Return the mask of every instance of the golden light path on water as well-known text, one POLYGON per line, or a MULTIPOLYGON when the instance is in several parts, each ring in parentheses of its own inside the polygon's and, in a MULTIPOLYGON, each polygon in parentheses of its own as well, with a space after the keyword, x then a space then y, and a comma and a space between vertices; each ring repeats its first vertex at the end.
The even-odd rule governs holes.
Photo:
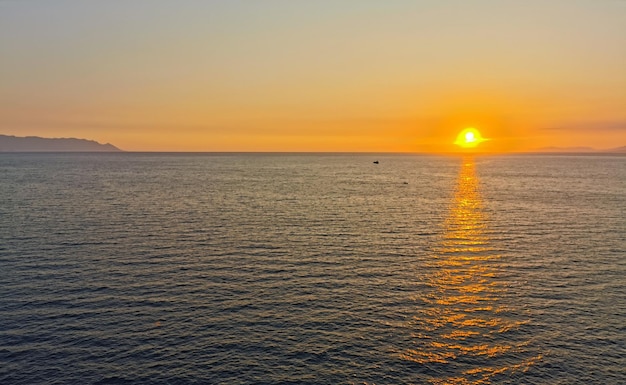
POLYGON ((428 273, 420 279, 426 282, 428 289, 414 299, 419 304, 418 313, 410 323, 415 347, 402 353, 401 358, 432 368, 430 383, 438 384, 490 384, 496 375, 510 375, 527 369, 541 356, 529 357, 523 353, 524 347, 529 343, 528 338, 510 338, 510 334, 527 321, 519 318, 509 304, 505 305, 501 299, 506 287, 496 279, 500 257, 492 248, 486 232, 486 224, 473 157, 466 157, 462 161, 454 197, 444 228, 442 239, 427 267, 428 273))

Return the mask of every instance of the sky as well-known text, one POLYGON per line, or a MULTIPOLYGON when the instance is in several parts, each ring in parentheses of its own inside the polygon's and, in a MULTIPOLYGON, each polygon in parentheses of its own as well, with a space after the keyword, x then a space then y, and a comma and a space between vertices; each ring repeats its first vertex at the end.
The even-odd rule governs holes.
POLYGON ((356 151, 441 152, 454 151, 457 133, 473 126, 488 140, 478 146, 484 152, 528 151, 546 146, 612 148, 626 145, 626 0, 462 0, 309 1, 299 0, 195 0, 74 0, 0 0, 0 135, 89 138, 130 151, 356 151))

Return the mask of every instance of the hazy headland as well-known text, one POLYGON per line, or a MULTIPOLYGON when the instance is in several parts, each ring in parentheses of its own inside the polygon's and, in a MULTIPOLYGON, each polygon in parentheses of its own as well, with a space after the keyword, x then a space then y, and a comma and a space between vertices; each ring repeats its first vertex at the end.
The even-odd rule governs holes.
POLYGON ((45 138, 33 136, 24 137, 20 137, 4 135, 0 135, 0 152, 120 152, 121 150, 110 143, 102 144, 92 140, 72 138, 45 138))

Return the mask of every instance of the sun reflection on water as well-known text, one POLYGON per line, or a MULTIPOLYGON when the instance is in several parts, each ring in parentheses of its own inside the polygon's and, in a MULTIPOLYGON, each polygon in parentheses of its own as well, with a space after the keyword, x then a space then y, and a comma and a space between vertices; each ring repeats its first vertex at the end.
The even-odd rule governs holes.
POLYGON ((494 250, 486 233, 486 221, 473 158, 463 158, 454 198, 444 228, 442 240, 436 249, 423 280, 427 283, 428 289, 415 298, 419 311, 410 323, 414 346, 401 354, 401 358, 420 364, 432 371, 430 382, 436 384, 490 384, 497 375, 509 375, 527 370, 541 356, 529 357, 524 352, 524 347, 527 343, 509 335, 526 322, 501 300, 506 288, 497 279, 500 256, 494 250))

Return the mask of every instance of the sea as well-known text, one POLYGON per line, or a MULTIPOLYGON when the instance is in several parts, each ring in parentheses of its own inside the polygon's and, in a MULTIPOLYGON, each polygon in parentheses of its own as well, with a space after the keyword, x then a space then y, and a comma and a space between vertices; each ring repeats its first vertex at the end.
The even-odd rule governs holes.
POLYGON ((437 156, 410 154, 164 153, 0 153, 0 384, 626 384, 626 156, 594 155, 511 155, 437 156))

